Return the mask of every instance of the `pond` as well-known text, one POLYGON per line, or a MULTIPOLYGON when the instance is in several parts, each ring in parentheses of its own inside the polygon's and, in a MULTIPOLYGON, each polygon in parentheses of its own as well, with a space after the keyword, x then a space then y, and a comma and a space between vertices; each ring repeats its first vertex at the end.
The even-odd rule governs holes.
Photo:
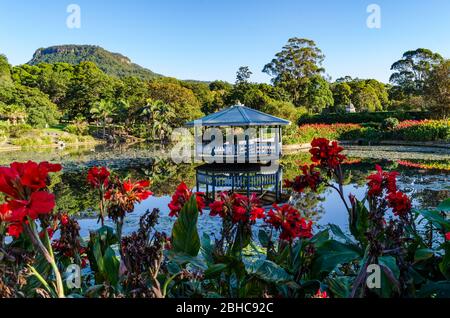
MULTIPOLYGON (((96 207, 95 195, 86 182, 87 168, 97 165, 106 165, 121 177, 146 178, 152 179, 153 196, 136 206, 134 212, 126 216, 124 227, 124 235, 137 229, 140 217, 147 209, 160 208, 161 214, 158 228, 169 233, 174 220, 168 216, 168 204, 177 185, 183 180, 192 189, 195 185, 195 164, 174 164, 170 158, 170 147, 157 144, 137 144, 111 147, 104 145, 59 149, 31 149, 27 151, 1 153, 0 165, 6 165, 13 161, 25 161, 29 160, 59 162, 63 164, 64 172, 54 178, 52 187, 57 199, 57 209, 76 215, 80 223, 82 236, 87 236, 90 230, 98 228, 95 210, 91 209, 96 207)), ((442 148, 407 147, 397 146, 346 146, 346 154, 352 164, 345 165, 347 180, 344 188, 346 195, 351 193, 361 200, 365 194, 366 176, 374 170, 374 165, 378 163, 386 170, 396 170, 400 172, 398 187, 412 197, 414 206, 418 208, 434 207, 441 201, 450 196, 450 150, 442 148)), ((330 189, 324 189, 316 193, 304 193, 302 210, 307 217, 315 221, 318 227, 331 223, 336 224, 345 229, 348 221, 348 216, 337 194, 330 189)), ((284 155, 281 161, 284 178, 292 178, 298 174, 298 164, 309 162, 309 152, 300 152, 294 154, 284 155)), ((219 219, 210 217, 207 210, 200 218, 199 225, 200 231, 212 234, 220 227, 219 219)), ((113 225, 108 220, 107 224, 113 225)))

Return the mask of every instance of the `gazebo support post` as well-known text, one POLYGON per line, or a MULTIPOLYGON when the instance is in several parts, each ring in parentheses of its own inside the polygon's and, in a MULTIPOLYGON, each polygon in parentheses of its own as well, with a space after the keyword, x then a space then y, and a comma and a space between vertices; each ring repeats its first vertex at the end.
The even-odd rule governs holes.
MULTIPOLYGON (((246 158, 246 163, 249 163, 250 162, 249 158, 250 154, 249 143, 249 136, 247 132, 245 135, 246 146, 246 150, 245 154, 246 158)), ((248 133, 248 130, 247 131, 248 133)))
POLYGON ((279 189, 280 191, 279 184, 280 182, 279 169, 276 174, 275 192, 276 198, 277 203, 279 200, 279 189))
POLYGON ((216 180, 216 176, 214 173, 212 177, 213 178, 212 187, 212 199, 213 201, 215 200, 215 196, 216 180))

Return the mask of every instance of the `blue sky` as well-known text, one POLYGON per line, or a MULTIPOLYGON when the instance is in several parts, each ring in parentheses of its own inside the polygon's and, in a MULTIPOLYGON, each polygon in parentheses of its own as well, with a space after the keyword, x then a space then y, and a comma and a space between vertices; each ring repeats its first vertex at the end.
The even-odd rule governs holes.
POLYGON ((130 57, 132 61, 159 73, 183 79, 214 80, 221 79, 233 82, 237 68, 246 64, 253 72, 252 81, 269 82, 269 77, 260 71, 292 36, 313 39, 326 56, 324 67, 332 79, 347 75, 363 78, 375 78, 387 83, 390 73, 390 65, 399 58, 404 51, 423 46, 450 58, 450 1, 446 0, 333 0, 304 1, 300 0, 131 0, 124 1, 113 0, 0 0, 0 52, 6 54, 12 64, 16 65, 28 62, 37 48, 61 44, 94 44, 130 57), (67 6, 73 2, 81 7, 81 29, 70 29, 66 27, 67 6), (366 7, 372 3, 378 4, 381 9, 381 29, 369 29, 366 24, 367 14, 366 7))

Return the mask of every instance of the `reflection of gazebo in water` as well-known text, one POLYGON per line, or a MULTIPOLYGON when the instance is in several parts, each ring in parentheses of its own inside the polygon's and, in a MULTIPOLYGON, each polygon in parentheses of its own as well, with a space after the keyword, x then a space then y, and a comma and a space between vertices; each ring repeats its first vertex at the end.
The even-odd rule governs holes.
POLYGON ((269 204, 283 200, 281 193, 282 189, 282 170, 277 161, 282 153, 282 131, 281 127, 291 122, 241 105, 235 105, 186 124, 189 127, 194 127, 195 133, 195 156, 206 163, 196 168, 196 178, 197 192, 201 188, 205 188, 206 196, 209 200, 214 200, 217 191, 230 190, 248 195, 252 193, 258 193, 263 204, 269 204))

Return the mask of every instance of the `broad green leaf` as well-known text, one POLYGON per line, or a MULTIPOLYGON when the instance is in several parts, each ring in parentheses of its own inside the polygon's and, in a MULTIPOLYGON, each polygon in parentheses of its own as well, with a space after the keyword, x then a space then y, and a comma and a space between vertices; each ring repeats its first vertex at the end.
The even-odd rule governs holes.
POLYGON ((378 258, 378 262, 381 267, 382 272, 381 273, 381 289, 377 290, 380 296, 386 298, 391 297, 394 291, 398 291, 400 286, 398 280, 400 271, 397 265, 394 257, 390 256, 383 256, 378 258))
POLYGON ((198 215, 198 211, 196 199, 196 195, 194 193, 186 203, 180 212, 177 220, 176 220, 172 230, 172 241, 173 251, 176 252, 184 253, 191 256, 197 256, 200 248, 200 240, 197 228, 198 215))
POLYGON ((312 242, 316 248, 320 247, 320 245, 329 240, 329 231, 330 230, 327 229, 323 230, 314 235, 310 240, 311 244, 312 242))
POLYGON ((416 261, 420 261, 425 260, 431 258, 434 254, 434 250, 432 249, 427 248, 423 248, 421 249, 417 249, 415 253, 414 260, 416 261))
POLYGON ((205 232, 202 237, 201 244, 201 254, 208 264, 212 264, 214 263, 213 254, 214 246, 215 245, 211 244, 211 240, 209 236, 205 232))
POLYGON ((275 263, 271 261, 267 260, 260 260, 251 265, 248 269, 250 274, 252 274, 263 280, 267 282, 274 283, 281 283, 290 281, 293 279, 292 275, 288 274, 284 269, 275 263))
POLYGON ((353 280, 351 277, 347 276, 339 276, 337 277, 331 277, 327 279, 328 286, 331 291, 336 298, 349 298, 351 293, 353 280))
POLYGON ((206 279, 208 279, 213 278, 218 276, 226 269, 227 265, 226 264, 218 263, 220 264, 215 264, 208 267, 208 268, 204 273, 206 279))
POLYGON ((449 280, 450 280, 450 243, 446 241, 445 246, 445 254, 442 260, 439 264, 439 268, 443 275, 449 280))
POLYGON ((341 229, 340 227, 334 224, 329 224, 329 227, 331 231, 336 237, 340 239, 345 243, 349 244, 353 244, 354 243, 351 238, 346 235, 341 229))
POLYGON ((114 286, 118 284, 119 278, 119 265, 120 263, 114 251, 111 247, 108 247, 105 252, 103 259, 104 267, 105 271, 104 275, 108 278, 109 282, 114 286))
POLYGON ((426 284, 421 288, 417 294, 417 296, 422 298, 429 297, 446 298, 450 298, 450 281, 448 280, 446 281, 430 282, 426 284))
POLYGON ((440 203, 437 207, 438 210, 444 212, 450 212, 450 198, 448 198, 446 199, 440 203))
POLYGON ((187 266, 185 265, 190 264, 194 266, 202 269, 206 269, 207 267, 205 263, 198 257, 196 256, 194 257, 190 255, 184 253, 171 251, 167 251, 165 255, 167 256, 169 260, 176 263, 182 267, 187 266))
POLYGON ((439 229, 443 229, 446 231, 450 231, 450 221, 446 220, 446 219, 439 211, 433 210, 419 210, 415 212, 417 212, 427 220, 431 222, 435 227, 439 229))
POLYGON ((369 223, 369 213, 363 201, 356 200, 355 208, 349 211, 349 225, 350 231, 355 238, 365 246, 367 243, 366 232, 368 231, 369 223))
POLYGON ((269 236, 265 230, 261 229, 260 229, 258 233, 258 235, 259 241, 261 245, 262 246, 267 248, 270 240, 269 236))
POLYGON ((338 264, 342 264, 347 263, 353 261, 362 257, 362 252, 360 249, 353 245, 344 244, 335 240, 328 240, 319 247, 316 252, 318 257, 314 259, 313 264, 313 272, 317 274, 324 272, 329 272, 333 270, 338 264))

